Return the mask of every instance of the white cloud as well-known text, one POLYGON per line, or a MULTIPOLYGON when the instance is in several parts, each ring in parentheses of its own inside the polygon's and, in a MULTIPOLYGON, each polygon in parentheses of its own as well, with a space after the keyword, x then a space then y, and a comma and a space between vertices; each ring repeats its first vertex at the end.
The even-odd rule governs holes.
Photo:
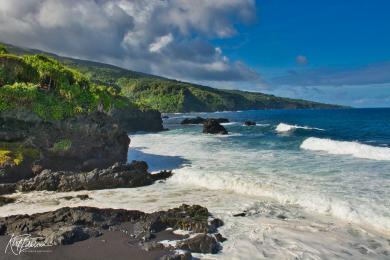
POLYGON ((173 41, 173 37, 171 33, 168 33, 170 34, 157 38, 157 40, 155 42, 150 44, 149 47, 149 51, 152 52, 160 52, 161 49, 165 47, 170 43, 173 41))
POLYGON ((131 69, 180 79, 195 80, 206 80, 259 81, 261 77, 257 73, 239 62, 230 61, 227 56, 222 55, 222 50, 212 45, 208 39, 231 37, 237 33, 235 25, 239 23, 248 23, 255 19, 256 13, 255 0, 199 0, 195 2, 186 0, 161 0, 157 1, 131 0, 111 0, 0 0, 0 41, 22 46, 41 49, 64 55, 107 62, 131 69))

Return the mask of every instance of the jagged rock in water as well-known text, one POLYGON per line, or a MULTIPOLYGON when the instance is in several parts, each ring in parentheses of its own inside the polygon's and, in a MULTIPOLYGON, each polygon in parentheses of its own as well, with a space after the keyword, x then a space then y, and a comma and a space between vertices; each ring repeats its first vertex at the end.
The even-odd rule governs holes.
POLYGON ((255 126, 256 124, 256 122, 252 121, 245 121, 244 124, 246 126, 255 126))
POLYGON ((207 234, 198 234, 198 235, 180 242, 177 247, 181 249, 187 250, 195 253, 214 254, 218 252, 220 247, 218 242, 214 236, 207 234))
POLYGON ((224 135, 228 134, 227 130, 214 119, 207 119, 203 124, 203 133, 214 134, 220 134, 224 135))

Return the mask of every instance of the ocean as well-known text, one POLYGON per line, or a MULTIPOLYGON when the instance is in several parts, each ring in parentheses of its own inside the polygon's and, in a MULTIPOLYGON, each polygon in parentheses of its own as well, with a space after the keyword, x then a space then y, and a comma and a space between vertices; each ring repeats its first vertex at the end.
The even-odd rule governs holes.
POLYGON ((147 160, 151 171, 172 170, 176 174, 165 182, 142 188, 93 191, 86 192, 94 199, 84 202, 63 200, 60 193, 38 192, 27 194, 18 194, 18 207, 12 204, 6 205, 8 213, 25 213, 49 210, 63 206, 85 205, 137 209, 148 211, 170 208, 182 204, 198 204, 208 207, 211 213, 226 222, 220 232, 229 239, 223 244, 223 252, 215 256, 196 255, 205 259, 390 259, 390 109, 341 109, 337 110, 270 110, 206 113, 169 114, 163 125, 170 130, 158 133, 142 133, 130 134, 131 141, 128 160, 147 160), (180 125, 181 119, 192 116, 229 118, 230 123, 223 124, 230 134, 225 136, 202 134, 202 125, 180 125), (243 126, 245 120, 255 121, 257 126, 243 126))

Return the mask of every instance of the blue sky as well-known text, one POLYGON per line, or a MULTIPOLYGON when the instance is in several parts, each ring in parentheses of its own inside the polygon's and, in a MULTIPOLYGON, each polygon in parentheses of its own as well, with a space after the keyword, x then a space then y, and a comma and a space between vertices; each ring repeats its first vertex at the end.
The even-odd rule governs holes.
POLYGON ((295 59, 297 55, 305 55, 310 61, 309 67, 354 67, 376 62, 390 60, 390 1, 329 0, 325 1, 297 0, 292 1, 284 0, 263 0, 257 2, 257 22, 250 26, 239 26, 240 36, 226 40, 216 40, 215 43, 222 46, 225 52, 232 57, 236 57, 245 61, 248 65, 264 70, 271 69, 290 68, 296 66, 295 59))
POLYGON ((260 73, 270 86, 267 92, 284 95, 307 98, 328 102, 336 102, 356 106, 390 106, 390 69, 390 64, 385 62, 390 61, 390 1, 348 1, 333 0, 321 1, 299 0, 290 1, 282 0, 258 0, 257 5, 257 21, 249 26, 239 25, 239 36, 228 39, 216 39, 212 42, 221 47, 229 57, 241 60, 260 73), (322 75, 339 76, 339 72, 348 73, 349 78, 336 84, 330 79, 328 84, 314 80, 313 84, 303 84, 295 78, 289 76, 292 72, 301 73, 302 77, 309 78, 322 75), (357 74, 366 67, 381 67, 379 71, 366 76, 366 80, 350 78, 352 74, 357 74), (304 56, 308 64, 299 64, 295 59, 299 56, 304 56), (279 77, 286 77, 283 81, 284 87, 280 86, 280 80, 274 80, 279 77), (389 75, 384 78, 381 74, 381 80, 377 80, 379 72, 389 75))
POLYGON ((199 0, 157 0, 153 1, 139 0, 0 0, 0 41, 24 47, 40 49, 66 56, 109 63, 133 70, 216 87, 257 91, 283 96, 362 107, 390 107, 390 14, 390 1, 386 0, 199 0))

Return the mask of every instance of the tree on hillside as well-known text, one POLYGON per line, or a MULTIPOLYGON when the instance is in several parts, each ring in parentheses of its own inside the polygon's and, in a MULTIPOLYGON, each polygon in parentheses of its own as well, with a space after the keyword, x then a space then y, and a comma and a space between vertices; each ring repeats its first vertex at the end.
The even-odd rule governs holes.
POLYGON ((6 46, 0 44, 0 54, 8 54, 8 52, 6 46))

